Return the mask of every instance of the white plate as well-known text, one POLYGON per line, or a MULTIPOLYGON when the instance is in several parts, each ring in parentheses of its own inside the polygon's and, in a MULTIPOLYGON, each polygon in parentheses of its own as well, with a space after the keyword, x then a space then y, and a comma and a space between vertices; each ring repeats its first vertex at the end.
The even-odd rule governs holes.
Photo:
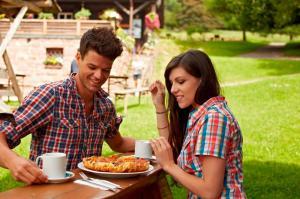
POLYGON ((67 181, 73 178, 75 175, 73 172, 69 171, 67 171, 65 175, 65 178, 48 178, 48 183, 62 183, 67 181))
POLYGON ((85 168, 82 162, 78 163, 78 168, 84 171, 86 171, 102 177, 111 178, 125 178, 134 177, 140 175, 145 174, 153 170, 155 168, 151 165, 149 165, 149 169, 145 171, 141 172, 137 172, 121 173, 105 172, 96 171, 85 168))
MULTIPOLYGON (((152 161, 156 161, 156 156, 152 155, 151 158, 142 158, 144 159, 152 161)), ((138 158, 140 157, 138 157, 134 155, 134 157, 138 158)))

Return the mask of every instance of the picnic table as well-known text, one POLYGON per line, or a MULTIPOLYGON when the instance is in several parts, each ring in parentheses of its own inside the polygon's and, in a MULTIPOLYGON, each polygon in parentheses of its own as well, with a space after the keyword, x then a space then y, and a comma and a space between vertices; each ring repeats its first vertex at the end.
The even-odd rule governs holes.
MULTIPOLYGON (((81 179, 79 175, 80 169, 73 170, 75 177, 71 181, 63 183, 57 184, 42 184, 30 185, 19 187, 0 193, 0 198, 7 198, 11 199, 24 198, 24 199, 29 198, 47 199, 51 198, 64 199, 64 198, 68 199, 103 198, 117 198, 136 199, 140 198, 147 199, 165 199, 172 198, 171 191, 166 179, 165 173, 159 165, 155 163, 151 163, 154 168, 149 173, 135 177, 127 178, 101 178, 120 185, 123 189, 119 189, 115 192, 108 190, 106 191, 101 189, 86 185, 75 183, 76 179, 81 179)), ((98 178, 100 179, 100 177, 94 174, 86 173, 89 177, 98 178)))

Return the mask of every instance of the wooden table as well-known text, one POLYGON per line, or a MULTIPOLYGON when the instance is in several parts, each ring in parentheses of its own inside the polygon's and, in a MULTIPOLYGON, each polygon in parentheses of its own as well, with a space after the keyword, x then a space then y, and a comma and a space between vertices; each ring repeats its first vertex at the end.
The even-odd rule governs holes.
MULTIPOLYGON (((15 199, 19 198, 26 199, 32 198, 43 199, 48 199, 52 198, 59 199, 75 199, 98 198, 108 198, 145 199, 165 199, 172 198, 171 192, 165 176, 165 172, 156 164, 151 164, 155 167, 153 170, 145 175, 136 177, 123 179, 109 178, 102 178, 121 185, 124 189, 118 189, 118 192, 106 191, 102 190, 98 188, 94 188, 90 186, 78 184, 73 181, 77 179, 81 179, 78 174, 80 170, 78 169, 72 171, 76 174, 73 180, 69 182, 58 184, 51 184, 29 185, 22 187, 20 187, 0 193, 0 198, 15 199)), ((89 175, 88 176, 96 178, 100 178, 101 177, 85 173, 89 175)))

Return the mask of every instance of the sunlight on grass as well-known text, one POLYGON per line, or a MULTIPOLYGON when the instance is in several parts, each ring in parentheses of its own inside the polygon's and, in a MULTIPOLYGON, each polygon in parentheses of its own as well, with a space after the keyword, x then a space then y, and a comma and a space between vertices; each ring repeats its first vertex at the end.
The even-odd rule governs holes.
POLYGON ((219 56, 230 57, 253 51, 260 47, 261 47, 267 44, 265 43, 256 43, 237 41, 209 41, 205 42, 199 41, 194 41, 186 40, 188 41, 177 40, 176 43, 180 47, 181 51, 185 51, 191 48, 191 46, 195 49, 203 50, 211 56, 219 56))
MULTIPOLYGON (((238 83, 233 86, 226 86, 222 88, 225 96, 242 129, 244 141, 243 145, 244 159, 244 176, 245 188, 248 198, 300 198, 299 188, 300 184, 300 152, 299 148, 300 138, 300 108, 299 104, 300 94, 300 64, 296 61, 257 59, 232 57, 243 52, 259 47, 262 43, 220 42, 175 42, 171 40, 161 39, 158 57, 154 62, 155 68, 155 74, 153 78, 163 80, 163 74, 165 66, 171 58, 183 49, 194 48, 202 48, 212 53, 211 57, 220 79, 221 83, 238 83), (261 81, 239 85, 240 82, 258 79, 261 81)), ((121 135, 134 137, 138 139, 150 139, 158 136, 155 120, 155 113, 150 94, 142 97, 141 105, 137 105, 137 99, 133 95, 129 100, 128 112, 120 128, 121 135)), ((0 168, 0 192, 23 184, 14 181, 7 170, 0 168)), ((15 150, 24 157, 28 157, 29 150, 30 136, 22 140, 22 144, 15 150)), ((173 198, 186 198, 186 189, 172 185, 173 198)), ((116 107, 119 115, 123 113, 123 101, 119 100, 116 107)), ((107 155, 113 153, 106 144, 103 149, 103 154, 107 155)))

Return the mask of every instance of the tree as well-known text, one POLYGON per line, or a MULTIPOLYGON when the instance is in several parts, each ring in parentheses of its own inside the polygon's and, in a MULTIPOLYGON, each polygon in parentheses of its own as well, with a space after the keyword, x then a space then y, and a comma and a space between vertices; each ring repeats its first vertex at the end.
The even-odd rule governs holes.
POLYGON ((210 9, 215 12, 219 14, 226 28, 234 28, 239 29, 243 31, 243 40, 246 40, 246 31, 253 31, 265 33, 274 32, 289 32, 294 34, 297 32, 298 28, 297 28, 300 23, 300 0, 287 0, 283 1, 279 0, 210 0, 210 9))
POLYGON ((180 3, 176 0, 166 0, 165 5, 165 25, 170 28, 174 28, 179 27, 178 23, 177 14, 182 12, 182 7, 180 3))
POLYGON ((182 6, 182 12, 178 14, 178 19, 180 27, 186 29, 189 34, 193 33, 194 32, 202 32, 211 29, 215 28, 220 27, 220 25, 214 16, 208 11, 206 6, 203 1, 204 0, 181 0, 182 6))
POLYGON ((256 14, 258 14, 254 12, 254 5, 255 1, 249 0, 211 0, 209 5, 210 9, 211 10, 219 15, 224 23, 225 28, 234 29, 238 29, 243 31, 243 40, 246 41, 246 31, 250 31, 253 30, 254 25, 256 18, 256 14))
POLYGON ((220 25, 216 19, 206 8, 204 4, 203 0, 166 0, 166 26, 173 28, 179 28, 187 30, 188 33, 197 32, 202 32, 209 29, 218 27, 220 25))

